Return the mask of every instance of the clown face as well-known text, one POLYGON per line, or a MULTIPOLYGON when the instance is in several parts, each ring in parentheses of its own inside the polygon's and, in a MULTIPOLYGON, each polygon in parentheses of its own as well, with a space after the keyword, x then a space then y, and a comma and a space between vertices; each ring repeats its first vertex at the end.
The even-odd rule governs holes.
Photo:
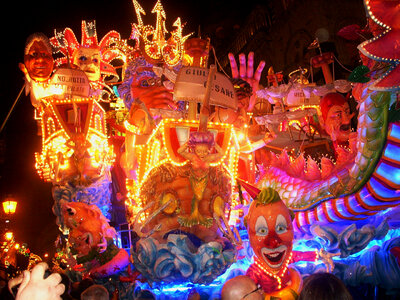
POLYGON ((30 47, 27 54, 24 57, 24 62, 26 69, 28 73, 31 78, 37 81, 46 81, 50 76, 53 70, 53 58, 51 53, 42 41, 34 41, 30 47))
POLYGON ((256 201, 253 202, 249 210, 248 229, 250 243, 256 256, 265 268, 272 273, 278 273, 286 263, 292 250, 293 232, 289 211, 284 203, 280 200, 270 204, 256 206, 256 201))
POLYGON ((350 108, 348 103, 344 103, 343 105, 336 105, 332 106, 329 110, 325 121, 325 125, 326 131, 330 136, 332 140, 336 140, 340 143, 346 142, 349 140, 349 136, 351 132, 351 123, 350 125, 351 119, 355 115, 350 113, 350 108))
POLYGON ((83 71, 84 71, 90 81, 95 81, 99 80, 101 75, 100 68, 100 50, 97 48, 80 48, 73 54, 73 63, 79 67, 83 71))

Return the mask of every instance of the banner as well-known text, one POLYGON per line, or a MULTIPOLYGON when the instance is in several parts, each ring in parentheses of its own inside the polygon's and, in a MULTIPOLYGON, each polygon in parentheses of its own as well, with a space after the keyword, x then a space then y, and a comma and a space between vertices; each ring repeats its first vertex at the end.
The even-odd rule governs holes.
POLYGON ((89 81, 85 73, 81 70, 64 68, 59 68, 54 74, 51 79, 50 84, 56 87, 57 90, 61 90, 57 93, 59 97, 64 98, 88 98, 90 89, 89 81))
MULTIPOLYGON (((184 101, 202 103, 206 89, 206 84, 209 70, 201 67, 182 67, 177 77, 174 88, 174 101, 184 101)), ((210 105, 214 105, 237 110, 237 99, 232 82, 224 75, 217 72, 212 83, 212 89, 210 97, 210 105)))

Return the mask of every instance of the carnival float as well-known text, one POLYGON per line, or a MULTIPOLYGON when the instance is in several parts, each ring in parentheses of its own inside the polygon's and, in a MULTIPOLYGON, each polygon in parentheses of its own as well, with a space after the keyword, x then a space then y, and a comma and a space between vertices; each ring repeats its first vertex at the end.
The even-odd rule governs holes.
MULTIPOLYGON (((173 24, 173 30, 168 34, 165 26, 166 14, 160 0, 151 11, 156 17, 155 26, 145 24, 141 17, 147 12, 134 0, 133 7, 137 17, 128 40, 123 39, 117 31, 109 31, 99 42, 95 21, 82 21, 81 42, 69 27, 49 38, 38 32, 27 39, 24 62, 19 65, 25 75, 27 92, 33 105, 42 141, 42 151, 36 154, 36 169, 42 180, 52 183, 53 209, 60 230, 59 255, 54 261, 54 268, 75 280, 92 277, 122 299, 137 299, 144 291, 159 299, 200 297, 206 299, 240 299, 252 293, 260 299, 296 299, 302 288, 302 276, 322 271, 332 272, 351 287, 366 283, 383 288, 388 295, 398 294, 400 289, 400 247, 398 215, 400 176, 400 126, 398 114, 399 67, 400 59, 396 42, 399 37, 399 1, 364 0, 372 37, 358 46, 363 65, 355 69, 348 79, 335 79, 329 70, 335 54, 321 51, 317 40, 310 46, 319 50, 319 54, 311 59, 309 71, 302 67, 284 76, 268 69, 268 87, 258 85, 266 62, 254 66, 254 53, 239 55, 239 66, 234 56, 230 55, 232 77, 208 62, 212 41, 184 33, 184 26, 179 17, 173 24), (109 220, 118 201, 124 205, 126 224, 110 225, 109 220), (313 70, 319 68, 323 71, 325 85, 317 85, 312 78, 313 70), (349 96, 357 102, 358 112, 350 112, 349 96), (357 128, 352 132, 350 122, 357 113, 357 128), (127 242, 120 241, 124 225, 128 234, 127 242)), ((360 29, 347 27, 342 32, 360 29)))

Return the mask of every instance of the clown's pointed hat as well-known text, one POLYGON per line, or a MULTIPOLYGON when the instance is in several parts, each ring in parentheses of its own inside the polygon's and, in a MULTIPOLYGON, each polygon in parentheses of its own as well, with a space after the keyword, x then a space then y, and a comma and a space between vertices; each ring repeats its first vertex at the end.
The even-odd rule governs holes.
POLYGON ((261 191, 260 189, 259 189, 255 186, 249 183, 248 182, 241 179, 237 178, 237 180, 239 183, 253 199, 256 199, 258 195, 261 191))

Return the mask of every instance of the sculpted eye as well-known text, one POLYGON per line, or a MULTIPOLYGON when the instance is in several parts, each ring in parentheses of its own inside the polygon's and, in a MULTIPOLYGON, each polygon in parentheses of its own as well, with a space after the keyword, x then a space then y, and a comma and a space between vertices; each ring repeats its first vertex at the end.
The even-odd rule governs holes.
POLYGON ((81 61, 87 61, 87 57, 85 56, 80 56, 79 59, 81 61))
POLYGON ((142 87, 149 87, 150 85, 147 79, 143 79, 145 80, 140 81, 139 85, 142 87))
POLYGON ((275 230, 277 234, 282 234, 286 232, 287 232, 288 225, 286 220, 284 216, 280 214, 279 214, 276 220, 275 230))
POLYGON ((264 217, 263 216, 259 216, 257 219, 255 226, 256 235, 259 236, 264 236, 268 235, 268 226, 266 221, 264 217))

